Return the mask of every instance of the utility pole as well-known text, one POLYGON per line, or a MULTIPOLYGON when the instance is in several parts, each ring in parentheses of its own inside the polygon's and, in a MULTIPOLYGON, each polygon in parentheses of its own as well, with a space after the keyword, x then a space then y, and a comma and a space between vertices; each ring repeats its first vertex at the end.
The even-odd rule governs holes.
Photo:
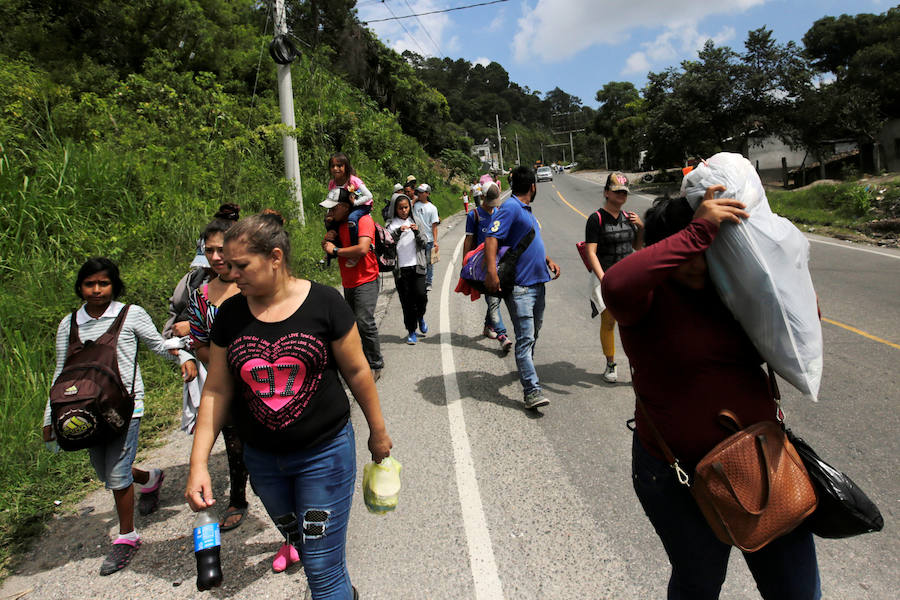
POLYGON ((607 143, 606 136, 603 136, 603 145, 604 157, 604 161, 605 171, 609 171, 608 163, 607 148, 607 143))
POLYGON ((500 172, 502 173, 504 172, 503 163, 503 159, 501 142, 501 137, 499 121, 499 116, 495 113, 495 117, 497 132, 498 146, 498 150, 500 166, 500 172))
MULTIPOLYGON (((291 181, 299 214, 300 225, 305 225, 305 218, 302 194, 297 142, 295 137, 285 134, 283 138, 283 148, 285 168, 285 178, 291 181)), ((285 126, 292 130, 296 128, 292 88, 290 63, 277 65, 277 76, 279 103, 282 122, 285 126)), ((287 27, 284 0, 274 0, 275 24, 275 33, 282 36, 287 34, 287 27)))
POLYGON ((586 130, 583 128, 572 128, 577 127, 570 118, 574 113, 568 112, 570 113, 555 113, 551 114, 551 130, 555 135, 559 135, 568 133, 570 138, 569 143, 571 155, 571 162, 575 162, 574 147, 572 133, 581 132, 586 130), (556 118, 559 123, 559 117, 565 117, 563 125, 566 129, 559 130, 555 130, 552 128, 553 124, 553 119, 556 118))
POLYGON ((520 164, 519 146, 518 139, 518 135, 517 131, 515 135, 516 143, 516 147, 517 157, 516 164, 518 167, 521 163, 520 164))
POLYGON ((541 142, 541 163, 543 166, 544 162, 544 152, 543 148, 544 148, 543 142, 541 142))

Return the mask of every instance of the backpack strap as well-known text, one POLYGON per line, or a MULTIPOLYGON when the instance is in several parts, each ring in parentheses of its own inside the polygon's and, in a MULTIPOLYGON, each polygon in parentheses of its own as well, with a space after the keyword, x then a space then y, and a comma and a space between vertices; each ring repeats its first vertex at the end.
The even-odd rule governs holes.
MULTIPOLYGON (((99 338, 94 343, 104 343, 116 347, 119 336, 131 304, 125 304, 107 331, 99 338)), ((136 344, 135 357, 134 356, 132 378, 131 395, 134 396, 134 390, 136 382, 136 374, 138 362, 139 344, 136 344)))
POLYGON ((79 329, 77 322, 77 309, 72 312, 70 322, 70 328, 66 356, 66 361, 73 354, 81 349, 82 344, 78 334, 79 329))

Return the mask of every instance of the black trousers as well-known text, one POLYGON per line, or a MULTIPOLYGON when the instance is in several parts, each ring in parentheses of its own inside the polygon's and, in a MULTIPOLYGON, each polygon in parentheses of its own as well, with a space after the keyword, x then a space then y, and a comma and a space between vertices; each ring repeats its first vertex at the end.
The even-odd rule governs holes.
POLYGON ((409 332, 415 331, 421 318, 425 315, 427 303, 426 282, 426 275, 416 273, 416 267, 402 267, 395 281, 402 309, 404 325, 409 332))

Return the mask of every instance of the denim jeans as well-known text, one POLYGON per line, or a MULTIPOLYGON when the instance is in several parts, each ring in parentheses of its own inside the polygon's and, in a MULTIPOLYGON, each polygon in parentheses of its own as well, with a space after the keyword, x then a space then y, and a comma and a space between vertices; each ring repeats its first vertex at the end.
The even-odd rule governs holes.
POLYGON ((501 298, 494 296, 484 296, 487 305, 487 309, 484 322, 486 326, 490 327, 499 335, 508 333, 503 322, 500 308, 501 298))
POLYGON ((127 430, 106 444, 88 448, 91 463, 100 481, 104 482, 106 489, 115 491, 128 488, 133 482, 132 469, 137 450, 140 425, 140 418, 132 418, 127 430))
POLYGON ((432 285, 433 281, 433 266, 431 262, 432 257, 432 253, 434 245, 434 241, 426 242, 426 286, 432 285))
POLYGON ((344 288, 344 297, 354 313, 362 343, 363 350, 371 369, 381 369, 385 365, 380 348, 377 325, 374 317, 379 291, 379 280, 376 279, 353 288, 344 288))
POLYGON ((254 448, 248 443, 244 443, 244 459, 250 474, 251 485, 280 531, 296 548, 301 558, 313 599, 351 600, 352 596, 351 583, 346 564, 346 535, 354 489, 356 469, 354 433, 350 421, 333 439, 313 448, 274 454, 254 448))
MULTIPOLYGON (((694 599, 700 600, 717 599, 726 574, 731 547, 718 540, 707 523, 689 490, 677 481, 674 470, 664 461, 652 456, 634 434, 632 450, 632 470, 633 486, 645 512, 662 542, 672 567, 667 596, 669 600, 694 599)), ((818 567, 812 534, 802 526, 776 540, 754 553, 744 553, 744 558, 763 598, 767 600, 818 600, 821 596, 818 567)))
POLYGON ((534 349, 541 327, 545 305, 545 285, 541 283, 536 285, 527 287, 515 285, 513 289, 504 299, 512 321, 515 334, 515 357, 519 376, 525 396, 541 389, 533 361, 534 349))

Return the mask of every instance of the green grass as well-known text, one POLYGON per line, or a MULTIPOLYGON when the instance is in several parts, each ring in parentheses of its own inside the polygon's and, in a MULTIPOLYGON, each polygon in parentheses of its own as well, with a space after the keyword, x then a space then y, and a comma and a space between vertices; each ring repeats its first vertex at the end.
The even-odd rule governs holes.
MULTIPOLYGON (((336 76, 308 82, 310 69, 297 69, 298 140, 300 144, 306 226, 298 224, 298 210, 282 176, 281 137, 275 100, 258 99, 256 113, 249 114, 248 99, 228 96, 208 78, 159 69, 159 77, 171 77, 165 88, 144 76, 129 76, 107 98, 86 94, 77 100, 31 66, 0 56, 0 80, 19 83, 0 87, 0 421, 0 581, 20 552, 56 512, 70 510, 72 503, 97 485, 85 452, 50 454, 41 442, 40 429, 54 364, 56 327, 62 317, 80 304, 72 289, 78 267, 90 256, 108 256, 117 262, 127 289, 121 300, 142 305, 161 328, 168 298, 193 256, 197 235, 221 202, 237 202, 246 216, 270 207, 281 212, 292 238, 294 275, 333 285, 339 283, 338 269, 320 267, 323 210, 318 206, 327 185, 326 159, 333 150, 334 128, 343 128, 344 147, 375 196, 378 211, 395 183, 413 171, 435 188, 433 199, 443 217, 458 209, 460 191, 442 183, 437 168, 411 138, 402 134, 394 116, 376 109, 336 76)), ((174 366, 144 352, 140 359, 148 392, 140 448, 153 444, 154 437, 171 428, 180 414, 181 382, 174 366)))
POLYGON ((794 191, 781 191, 773 190, 767 191, 768 200, 773 211, 795 222, 807 224, 855 228, 860 227, 873 218, 873 209, 875 201, 875 194, 865 187, 854 183, 843 183, 839 184, 824 184, 794 191))

